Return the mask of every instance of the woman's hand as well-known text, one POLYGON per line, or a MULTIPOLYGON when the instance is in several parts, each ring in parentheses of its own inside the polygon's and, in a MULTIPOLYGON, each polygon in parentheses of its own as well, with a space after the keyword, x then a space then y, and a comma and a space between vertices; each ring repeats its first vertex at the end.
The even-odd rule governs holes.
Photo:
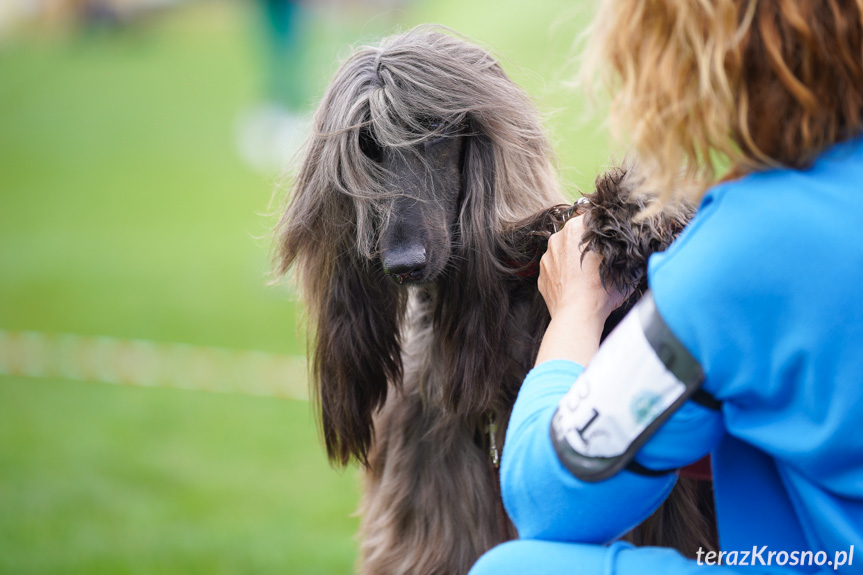
POLYGON ((583 223, 584 216, 579 216, 568 221, 562 230, 550 237, 547 251, 541 259, 538 286, 552 317, 562 310, 573 308, 581 315, 594 316, 596 320, 603 324, 611 312, 622 304, 625 295, 613 288, 609 291, 602 287, 599 275, 600 257, 594 252, 582 253, 580 245, 584 230, 583 223))
POLYGON ((584 231, 582 215, 568 221, 561 231, 550 237, 547 251, 541 259, 538 286, 552 317, 541 346, 537 360, 537 364, 550 359, 570 359, 584 366, 597 349, 604 324, 610 313, 624 302, 625 294, 610 286, 610 292, 602 287, 599 275, 600 258, 595 252, 585 252, 582 258, 581 239, 584 231))

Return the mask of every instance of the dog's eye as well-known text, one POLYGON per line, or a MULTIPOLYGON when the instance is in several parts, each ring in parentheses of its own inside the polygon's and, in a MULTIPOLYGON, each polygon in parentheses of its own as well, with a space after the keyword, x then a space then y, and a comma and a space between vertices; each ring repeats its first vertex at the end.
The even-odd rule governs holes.
POLYGON ((448 124, 434 133, 424 141, 426 147, 431 146, 436 146, 445 142, 452 142, 457 137, 462 135, 462 127, 457 124, 448 124))
POLYGON ((424 131, 428 133, 444 132, 446 128, 446 123, 442 119, 433 117, 422 117, 418 122, 422 129, 424 131))
POLYGON ((359 146, 364 155, 376 163, 382 162, 383 158, 383 151, 370 131, 364 129, 359 132, 359 146))

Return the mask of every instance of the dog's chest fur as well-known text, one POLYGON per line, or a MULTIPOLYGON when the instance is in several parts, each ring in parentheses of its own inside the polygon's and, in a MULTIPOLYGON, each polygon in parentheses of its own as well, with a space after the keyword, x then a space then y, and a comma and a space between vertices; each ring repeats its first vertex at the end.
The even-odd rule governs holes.
MULTIPOLYGON (((511 537, 516 535, 511 524, 501 525, 495 475, 488 449, 487 416, 493 414, 498 422, 496 441, 498 449, 502 448, 509 412, 517 390, 535 353, 537 339, 528 316, 530 304, 516 299, 510 310, 500 310, 508 316, 507 331, 512 332, 510 360, 515 367, 504 382, 500 382, 496 410, 466 416, 456 414, 445 406, 442 394, 448 374, 444 348, 435 333, 435 314, 439 287, 432 285, 411 287, 400 335, 404 368, 403 384, 392 389, 384 406, 375 416, 375 438, 365 479, 366 488, 361 509, 362 520, 363 573, 461 573, 484 551, 501 541, 501 530, 507 528, 511 537), (420 548, 412 542, 425 541, 420 548)), ((489 382, 470 382, 474 385, 489 385, 489 382)))

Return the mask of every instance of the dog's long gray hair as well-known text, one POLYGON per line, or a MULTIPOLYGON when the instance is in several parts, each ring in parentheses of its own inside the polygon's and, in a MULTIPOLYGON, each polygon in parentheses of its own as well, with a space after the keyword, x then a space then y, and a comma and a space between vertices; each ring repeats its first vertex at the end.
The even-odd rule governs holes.
POLYGON ((293 186, 293 193, 278 227, 277 271, 282 274, 293 268, 297 271, 315 333, 312 376, 321 410, 325 443, 331 458, 344 464, 353 456, 364 462, 372 436, 372 414, 386 399, 388 384, 399 385, 402 371, 398 326, 404 307, 404 292, 384 277, 376 258, 381 226, 388 216, 385 199, 397 194, 381 165, 364 153, 364 143, 369 137, 381 148, 408 149, 436 133, 429 120, 460 127, 465 137, 459 214, 450 266, 445 274, 435 323, 441 339, 469 347, 448 355, 451 387, 443 391, 444 401, 460 414, 475 414, 492 406, 505 364, 500 358, 505 349, 501 334, 508 297, 500 276, 514 272, 507 262, 518 261, 519 255, 505 240, 507 230, 516 222, 561 200, 551 159, 553 155, 534 107, 524 92, 510 80, 490 53, 443 30, 421 27, 390 38, 377 47, 360 47, 338 70, 314 116, 313 131, 293 186))

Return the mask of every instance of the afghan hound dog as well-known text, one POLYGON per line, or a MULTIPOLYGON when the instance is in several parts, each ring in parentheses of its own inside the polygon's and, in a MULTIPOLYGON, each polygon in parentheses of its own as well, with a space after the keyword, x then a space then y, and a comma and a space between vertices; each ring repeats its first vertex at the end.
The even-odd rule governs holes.
MULTIPOLYGON (((633 223, 632 218, 648 200, 634 193, 636 179, 622 167, 597 178, 597 191, 573 207, 563 206, 550 146, 532 103, 487 51, 436 29, 420 28, 355 51, 336 74, 316 112, 312 133, 277 232, 279 274, 295 271, 309 315, 311 377, 328 457, 339 466, 356 459, 365 469, 359 571, 370 574, 463 574, 487 549, 517 535, 501 506, 496 469, 508 418, 523 378, 533 363, 550 316, 537 289, 537 265, 551 233, 574 211, 586 212, 587 244, 603 257, 603 278, 637 294, 645 289, 646 257, 668 245, 691 217, 691 209, 666 210, 633 223)), ((711 548, 709 528, 693 483, 682 478, 668 502, 628 537, 637 543, 672 546, 692 556, 699 547, 711 548)))

